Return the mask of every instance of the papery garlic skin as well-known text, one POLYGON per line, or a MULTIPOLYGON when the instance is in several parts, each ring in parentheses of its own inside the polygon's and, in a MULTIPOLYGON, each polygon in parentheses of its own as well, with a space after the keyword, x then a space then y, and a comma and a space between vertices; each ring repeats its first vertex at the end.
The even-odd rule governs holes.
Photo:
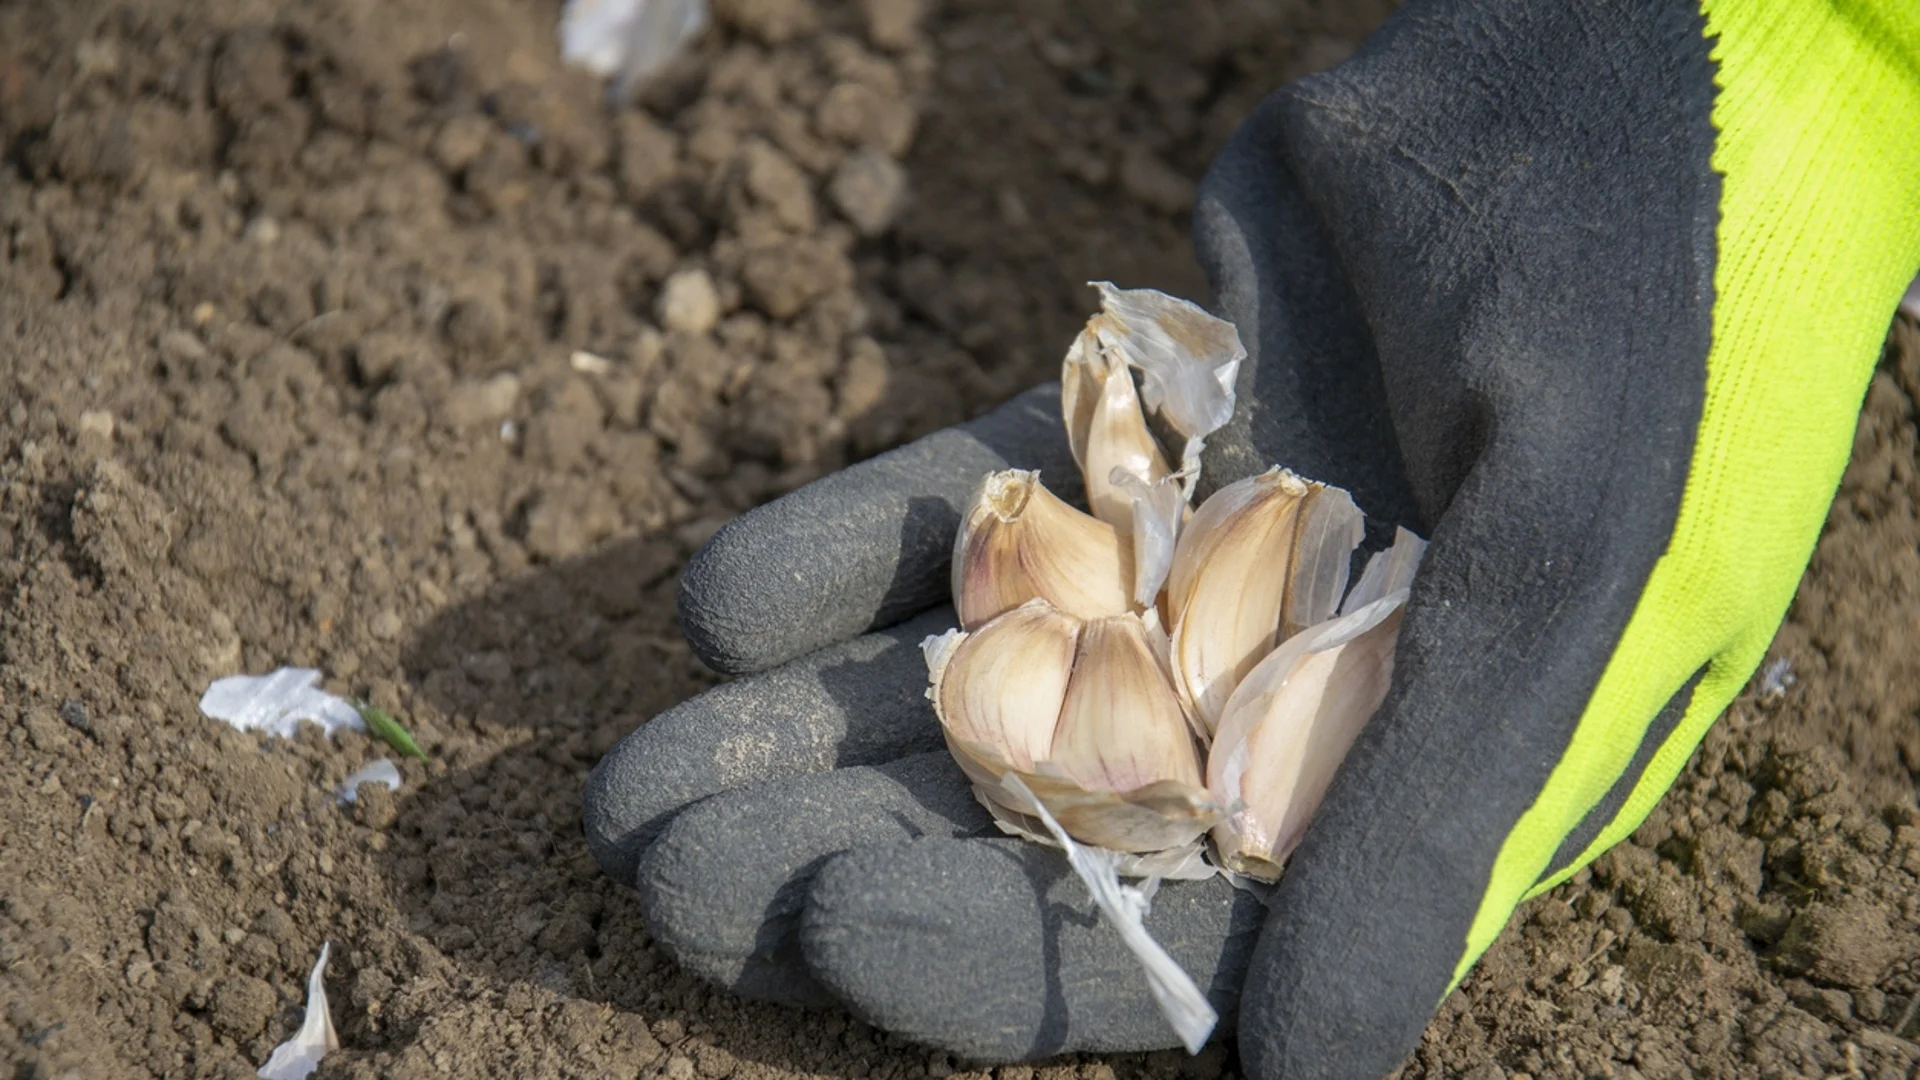
POLYGON ((1062 366, 1062 409, 1067 421, 1070 448, 1083 473, 1089 506, 1094 516, 1125 532, 1133 527, 1132 495, 1120 485, 1122 475, 1149 486, 1172 472, 1158 443, 1149 431, 1127 362, 1119 352, 1105 348, 1090 329, 1077 337, 1062 366))
MULTIPOLYGON (((1132 600, 1142 610, 1155 610, 1172 567, 1179 533, 1191 515, 1184 473, 1169 475, 1149 484, 1116 468, 1109 477, 1113 486, 1131 501, 1131 536, 1134 567, 1132 600)), ((1167 617, 1162 613, 1163 625, 1167 617)))
POLYGON ((1165 606, 1173 622, 1172 659, 1178 685, 1207 730, 1216 730, 1223 707, 1242 678, 1281 640, 1332 615, 1347 584, 1349 558, 1363 536, 1363 519, 1346 493, 1277 468, 1220 489, 1196 512, 1179 538, 1169 578, 1165 606))
POLYGON ((1260 880, 1273 881, 1296 846, 1357 736, 1382 703, 1391 684, 1394 652, 1412 577, 1426 544, 1402 529, 1393 548, 1374 556, 1337 618, 1320 623, 1282 643, 1246 676, 1225 707, 1208 764, 1208 785, 1217 798, 1236 807, 1228 819, 1214 830, 1215 851, 1226 868, 1260 880))
POLYGON ((1274 880, 1324 796, 1334 774, 1359 733, 1384 698, 1391 679, 1393 650, 1401 618, 1397 609, 1354 639, 1321 649, 1291 650, 1284 644, 1251 673, 1227 709, 1209 776, 1216 793, 1239 802, 1228 821, 1215 829, 1215 848, 1228 868, 1259 880, 1274 880))
POLYGON ((972 630, 1034 598, 1044 598, 1062 611, 1082 619, 1122 614, 1132 610, 1131 589, 1134 577, 1130 535, 1068 505, 1041 485, 1037 471, 1007 470, 989 475, 976 493, 956 540, 951 593, 963 627, 972 630))
POLYGON ((1182 456, 1182 472, 1195 467, 1205 438, 1232 419, 1238 370, 1247 353, 1233 324, 1210 315, 1199 306, 1150 289, 1122 290, 1107 282, 1093 282, 1101 296, 1103 312, 1088 323, 1103 345, 1120 352, 1128 363, 1142 372, 1142 397, 1147 408, 1161 414, 1171 426, 1188 440, 1182 456))

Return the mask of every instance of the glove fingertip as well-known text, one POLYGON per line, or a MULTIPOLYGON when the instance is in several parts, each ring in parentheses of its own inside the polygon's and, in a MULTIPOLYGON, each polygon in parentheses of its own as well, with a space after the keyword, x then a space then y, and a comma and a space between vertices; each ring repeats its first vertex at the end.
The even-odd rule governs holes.
POLYGON ((717 686, 656 716, 625 737, 595 766, 586 787, 582 818, 592 854, 610 876, 631 886, 640 856, 677 812, 713 794, 754 783, 847 766, 879 763, 940 748, 941 737, 924 694, 925 669, 918 642, 954 624, 951 609, 941 608, 884 632, 854 638, 773 670, 717 686))
MULTIPOLYGON (((638 861, 658 830, 650 824, 662 814, 662 793, 655 782, 657 770, 650 754, 648 728, 643 727, 622 740, 596 764, 587 781, 583 795, 582 822, 590 852, 607 876, 627 886, 635 885, 638 861)), ((670 797, 663 805, 673 806, 670 797)))
POLYGON ((777 502, 751 510, 722 527, 689 561, 681 577, 676 606, 681 628, 694 654, 711 669, 725 675, 741 675, 766 670, 830 642, 856 635, 867 628, 867 612, 819 604, 820 589, 778 569, 806 556, 786 541, 794 537, 777 502))

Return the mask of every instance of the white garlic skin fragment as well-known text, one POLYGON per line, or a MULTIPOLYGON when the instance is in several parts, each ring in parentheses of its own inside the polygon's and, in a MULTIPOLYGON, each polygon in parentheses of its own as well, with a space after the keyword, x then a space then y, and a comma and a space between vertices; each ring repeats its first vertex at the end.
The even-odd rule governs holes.
POLYGON ((1180 688, 1208 731, 1216 730, 1222 710, 1239 682, 1280 641, 1330 616, 1347 584, 1348 561, 1363 533, 1363 519, 1344 490, 1306 481, 1279 468, 1221 488, 1194 515, 1178 541, 1164 604, 1173 622, 1173 665, 1180 688))
POLYGON ((1134 559, 1133 602, 1143 610, 1155 609, 1173 564, 1177 537, 1192 513, 1181 474, 1169 475, 1149 484, 1116 468, 1109 476, 1113 486, 1130 500, 1132 553, 1134 559))
POLYGON ((1122 290, 1107 282, 1092 282, 1100 293, 1104 314, 1091 322, 1102 344, 1123 354, 1129 364, 1142 370, 1142 397, 1147 407, 1161 414, 1174 429, 1191 440, 1201 439, 1224 426, 1231 418, 1235 401, 1234 384, 1246 351, 1233 324, 1210 315, 1197 305, 1150 289, 1122 290))
POLYGON ((317 1070, 322 1058, 340 1048, 340 1042, 331 1020, 329 1004, 325 993, 324 976, 330 950, 330 942, 324 942, 318 960, 308 977, 306 1007, 301 1026, 291 1038, 273 1048, 267 1061, 255 1074, 263 1080, 304 1080, 317 1070))
POLYGON ((623 100, 640 83, 666 66, 709 25, 710 17, 705 0, 569 0, 562 11, 559 32, 563 60, 602 76, 615 76, 615 96, 623 100))
POLYGON ((963 627, 972 630, 1036 597, 1046 599, 1063 612, 1083 619, 1122 614, 1132 610, 1131 589, 1134 577, 1130 535, 1068 505, 1041 485, 1038 472, 1009 470, 991 474, 978 489, 957 537, 952 576, 952 596, 963 627))

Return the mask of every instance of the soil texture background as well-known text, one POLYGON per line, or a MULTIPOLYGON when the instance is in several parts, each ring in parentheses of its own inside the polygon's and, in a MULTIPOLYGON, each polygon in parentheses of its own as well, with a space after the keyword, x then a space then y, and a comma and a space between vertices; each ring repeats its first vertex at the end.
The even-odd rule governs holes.
MULTIPOLYGON (((716 0, 716 27, 627 108, 557 60, 558 0, 11 1, 0 9, 0 1070, 18 1077, 247 1077, 298 1024, 306 976, 325 940, 335 948, 327 982, 343 1045, 318 1075, 563 1077, 1206 1080, 1240 1073, 1230 1047, 986 1069, 897 1041, 849 1017, 744 1004, 678 971, 653 948, 632 895, 599 875, 579 834, 580 788, 594 761, 637 723, 713 683, 678 637, 672 595, 683 559, 729 517, 846 463, 980 412, 1052 374, 1100 279, 1205 297, 1185 236, 1195 181, 1231 129, 1268 89, 1344 58, 1391 6, 1308 0, 716 0), (334 787, 386 748, 362 735, 265 740, 205 718, 196 701, 215 677, 303 665, 406 720, 430 759, 402 762, 403 788, 339 805, 334 787)), ((1896 324, 1820 549, 1772 654, 1793 673, 1740 699, 1634 839, 1523 913, 1431 1025, 1405 1077, 1910 1077, 1920 1059, 1920 716, 1919 329, 1896 324)))

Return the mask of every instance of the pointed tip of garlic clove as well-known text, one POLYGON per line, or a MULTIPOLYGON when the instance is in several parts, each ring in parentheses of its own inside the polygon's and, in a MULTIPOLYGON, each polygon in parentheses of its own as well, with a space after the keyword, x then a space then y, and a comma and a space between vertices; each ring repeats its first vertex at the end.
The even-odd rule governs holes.
POLYGON ((972 629, 1035 598, 1044 598, 1064 612, 1085 619, 1131 611, 1132 557, 1130 536, 1070 506, 1046 489, 1035 472, 1008 470, 990 475, 980 487, 957 536, 951 591, 963 627, 972 629))
POLYGON ((1104 356, 1090 322, 1075 338, 1062 362, 1061 389, 1062 416, 1076 465, 1084 471, 1086 460, 1086 444, 1100 398, 1106 375, 1104 356))
POLYGON ((1119 353, 1101 346, 1095 334, 1098 315, 1076 340, 1063 366, 1063 412, 1075 460, 1081 467, 1091 510, 1096 517, 1123 530, 1132 526, 1132 496, 1114 484, 1115 475, 1125 474, 1149 485, 1171 473, 1163 450, 1149 429, 1127 362, 1119 353))

